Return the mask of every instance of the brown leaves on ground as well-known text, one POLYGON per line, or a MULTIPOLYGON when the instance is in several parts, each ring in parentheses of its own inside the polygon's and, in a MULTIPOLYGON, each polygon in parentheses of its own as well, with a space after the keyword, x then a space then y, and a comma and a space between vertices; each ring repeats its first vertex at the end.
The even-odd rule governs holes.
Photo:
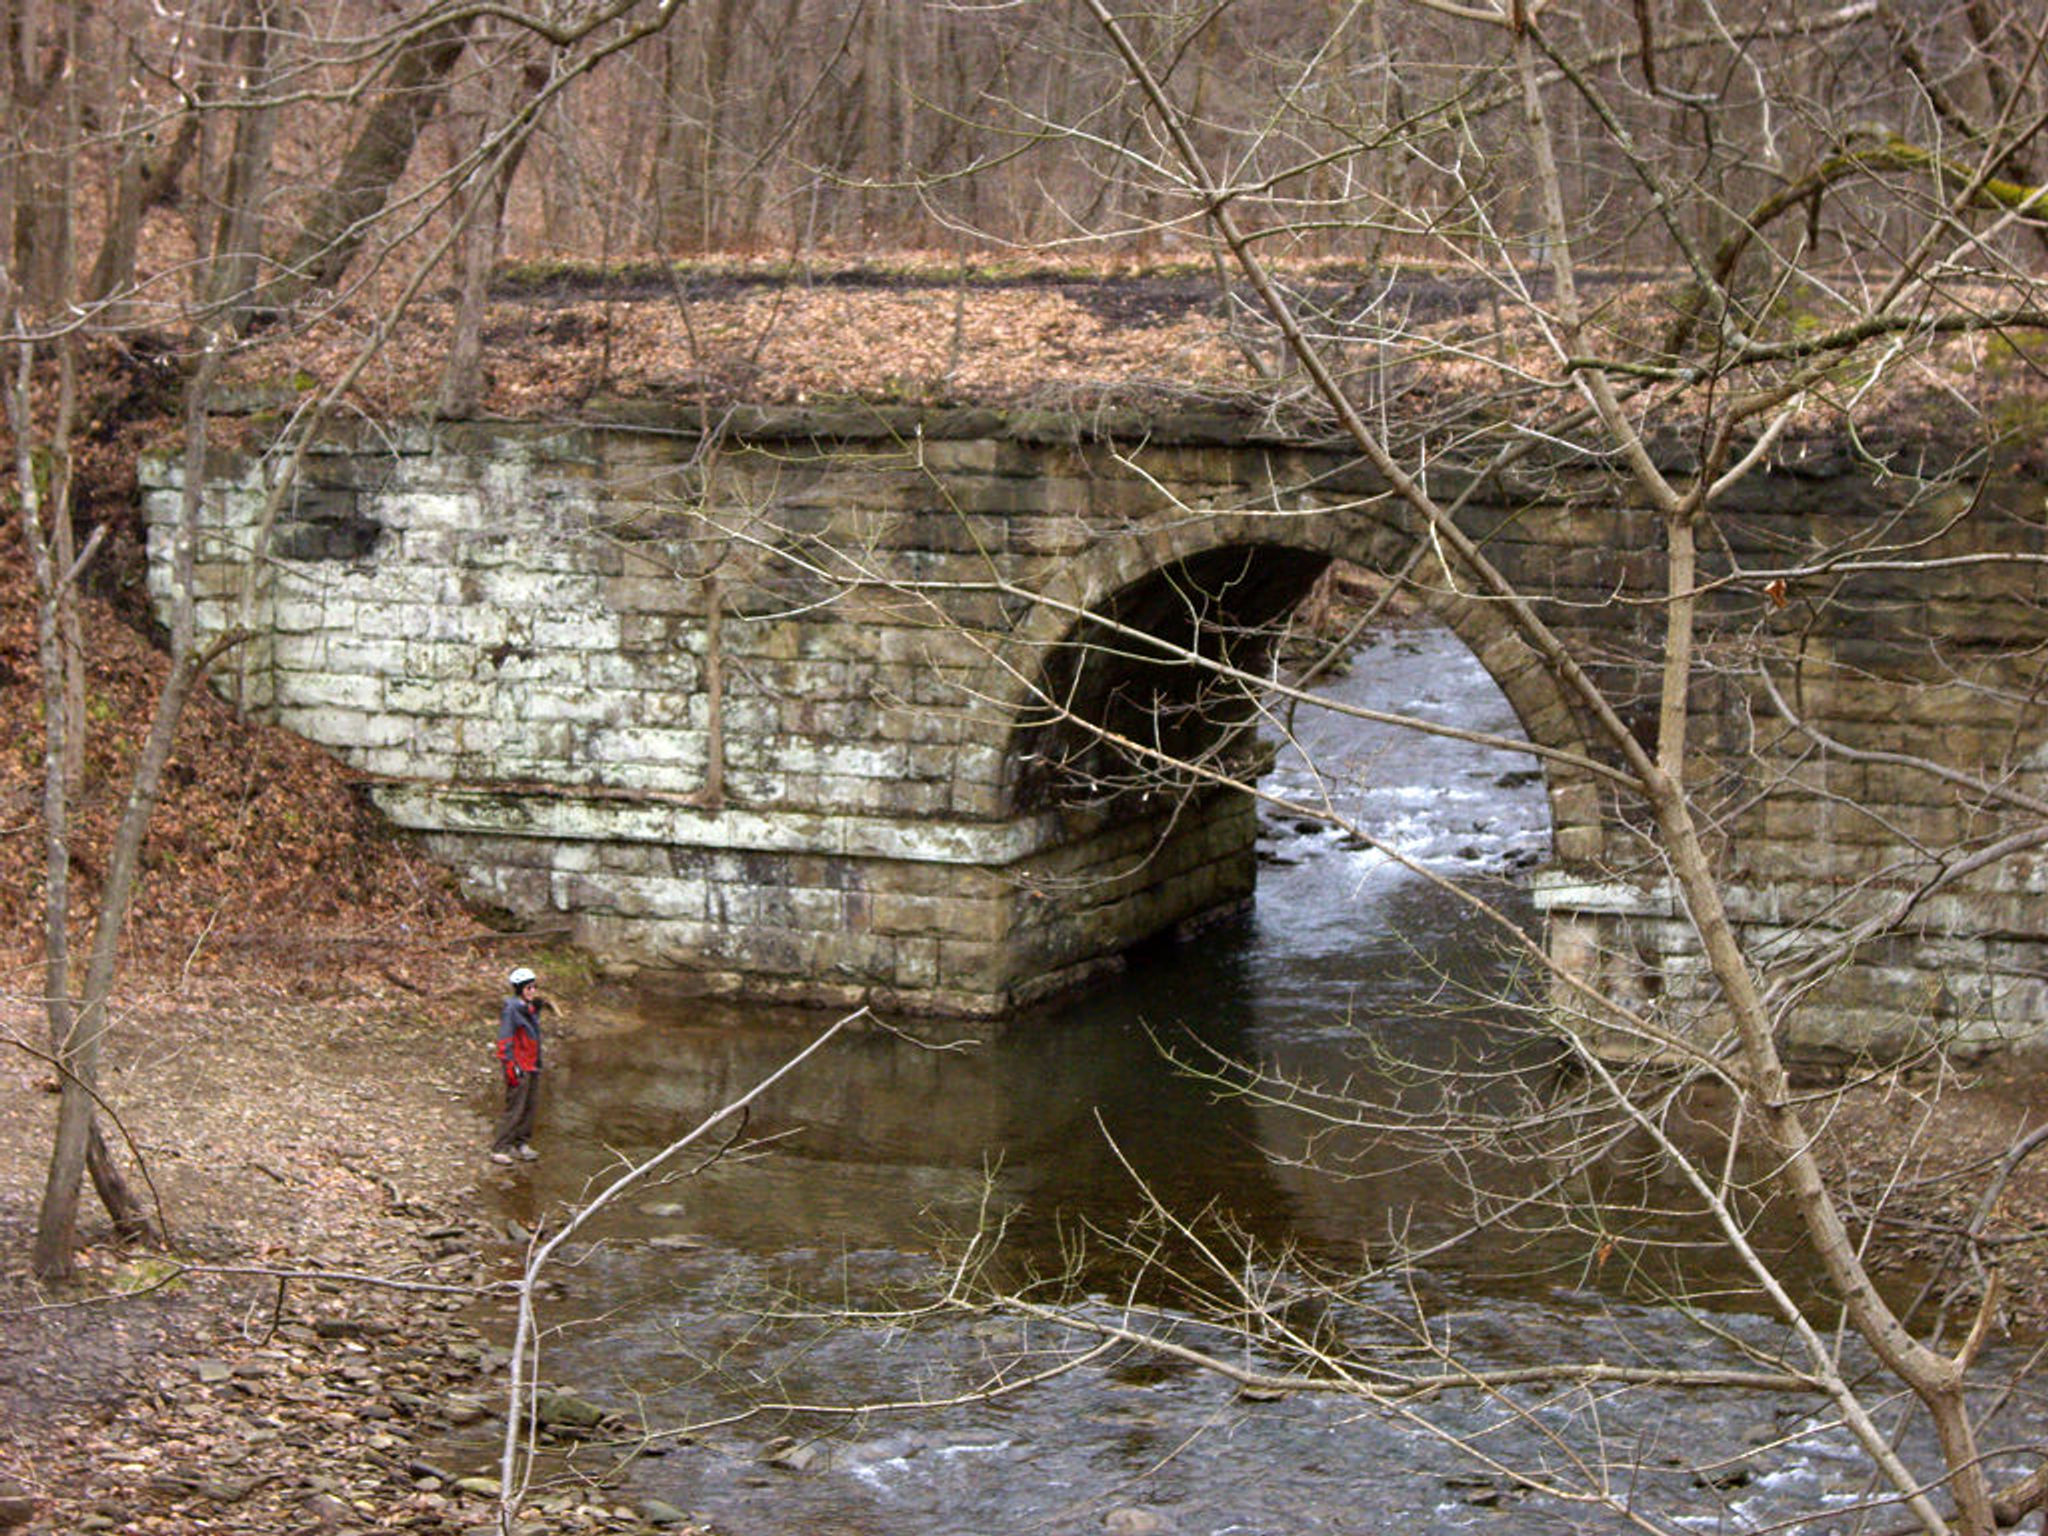
MULTIPOLYGON (((1245 398, 1258 377, 1231 335, 1213 276, 1050 273, 952 282, 904 257, 884 272, 856 268, 797 280, 722 264, 694 274, 614 280, 584 275, 502 289, 485 318, 485 414, 527 419, 574 410, 601 397, 657 398, 716 410, 728 405, 853 401, 931 405, 1088 406, 1245 398)), ((341 379, 371 329, 371 314, 358 300, 302 331, 258 344, 234 366, 230 395, 259 406, 283 407, 341 379)), ((433 394, 455 307, 443 297, 419 301, 352 390, 352 399, 378 412, 415 411, 433 394)))
MULTIPOLYGON (((200 692, 187 709, 148 839, 126 947, 138 965, 183 973, 245 972, 252 951, 274 963, 273 985, 307 995, 405 994, 427 984, 409 972, 445 959, 445 946, 481 932, 457 898, 451 878, 396 837, 355 793, 352 775, 324 752, 278 729, 242 722, 219 696, 200 692)), ((42 820, 43 739, 35 596, 17 534, 10 529, 0 569, 0 887, 12 894, 0 911, 0 954, 7 956, 6 990, 40 990, 26 979, 40 950, 46 843, 42 820)), ((84 942, 138 752, 167 669, 164 655, 99 601, 87 601, 84 620, 88 661, 86 758, 73 805, 74 948, 84 942)))
MULTIPOLYGON (((498 284, 484 319, 483 415, 527 420, 589 411, 612 399, 656 400, 716 417, 730 405, 848 403, 1122 412, 1217 407, 1329 425, 1254 294, 1207 263, 1019 261, 979 266, 922 252, 894 252, 867 261, 818 257, 800 267, 735 257, 514 271, 498 284)), ((1336 261, 1276 262, 1272 269, 1348 394, 1399 442, 1503 431, 1508 424, 1586 437, 1573 364, 1557 354, 1556 323, 1541 274, 1518 274, 1529 293, 1512 303, 1486 272, 1336 261)), ((1944 430, 1972 441, 2012 438, 2026 452, 2048 383, 2036 335, 1914 335, 1910 348, 1815 373, 1793 433, 1838 429, 1852 415, 1863 432, 1944 430)), ((1689 292, 1685 273, 1582 272, 1591 354, 1649 372, 1615 374, 1632 417, 1653 433, 1686 433, 1734 383, 1657 372, 1662 337, 1689 292)), ((243 409, 286 412, 346 379, 362 346, 385 326, 394 275, 380 275, 305 327, 258 337, 231 368, 227 399, 243 409)), ((422 411, 434 396, 455 318, 454 295, 445 289, 414 301, 346 393, 350 406, 384 416, 422 411)), ((1741 386, 1760 389, 1836 354, 1798 354, 1742 372, 1741 386)), ((1947 293, 1942 303, 1990 310, 2013 297, 1994 287, 1947 293)), ((1841 305, 1805 317, 1800 341, 1858 318, 1841 305)))

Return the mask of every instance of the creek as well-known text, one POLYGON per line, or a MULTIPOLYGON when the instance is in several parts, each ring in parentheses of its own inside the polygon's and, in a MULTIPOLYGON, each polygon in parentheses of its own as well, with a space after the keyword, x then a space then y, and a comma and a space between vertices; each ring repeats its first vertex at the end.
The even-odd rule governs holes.
MULTIPOLYGON (((1866 1484, 1861 1460, 1812 1399, 1643 1388, 1443 1395, 1399 1411, 1334 1397, 1249 1400, 1216 1374, 1152 1354, 1113 1350, 1016 1393, 976 1398, 975 1385, 1040 1372, 1086 1342, 1042 1322, 959 1314, 849 1324, 824 1313, 915 1304, 967 1230, 1002 1223, 996 1275, 1015 1286, 1074 1269, 1102 1319, 1133 1297, 1186 1331, 1185 1289, 1117 1241, 1151 1208, 1225 1218, 1247 1249, 1246 1272, 1284 1287, 1281 1250, 1335 1267, 1450 1229, 1454 1186, 1437 1163, 1375 1153, 1286 1109, 1227 1094, 1168 1058, 1254 1061, 1299 1079, 1380 1086, 1407 1061, 1526 1091, 1528 1046, 1496 1000, 1517 990, 1495 924, 1458 895, 1484 893, 1516 922, 1533 919, 1514 876, 1548 856, 1547 807, 1530 759, 1303 709, 1295 736, 1327 774, 1320 786, 1295 748, 1282 750, 1266 788, 1334 805, 1372 837, 1452 883, 1441 885, 1382 850, 1282 811, 1266 813, 1257 906, 1190 939, 1154 946, 1109 986, 1002 1028, 858 1033, 755 1108, 742 1145, 707 1168, 630 1194, 549 1296, 541 1377, 658 1426, 697 1425, 689 1439, 633 1463, 627 1489, 701 1514, 730 1536, 1143 1532, 1243 1536, 1398 1530, 1424 1536, 1513 1519, 1524 1533, 1628 1530, 1607 1499, 1681 1530, 1849 1529, 1866 1484), (909 1411, 750 1413, 762 1401, 875 1406, 964 1396, 956 1406, 909 1411), (1545 1468, 1584 1501, 1527 1493, 1498 1467, 1545 1468), (1338 1178, 1308 1166, 1308 1151, 1349 1160, 1338 1178)), ((1671 1249, 1693 1285, 1721 1292, 1709 1318, 1646 1293, 1584 1238, 1494 1241, 1367 1285, 1316 1327, 1357 1357, 1424 1365, 1441 1350, 1490 1368, 1577 1358, 1750 1369, 1787 1351, 1783 1327, 1727 1285, 1709 1250, 1671 1249)), ((551 1058, 540 1163, 511 1176, 500 1215, 531 1225, 746 1091, 814 1036, 820 1024, 757 1010, 689 1005, 565 1040, 551 1058)), ((1520 729, 1492 683, 1448 633, 1396 630, 1366 643, 1328 695, 1512 736, 1520 729)))

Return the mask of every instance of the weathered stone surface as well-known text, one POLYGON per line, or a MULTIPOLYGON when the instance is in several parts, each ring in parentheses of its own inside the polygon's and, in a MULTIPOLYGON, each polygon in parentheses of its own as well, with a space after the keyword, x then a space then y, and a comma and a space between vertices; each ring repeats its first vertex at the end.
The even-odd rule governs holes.
MULTIPOLYGON (((1374 474, 1339 446, 1298 441, 1224 413, 1172 419, 838 405, 738 412, 714 465, 698 457, 689 412, 660 402, 611 402, 576 424, 417 425, 318 443, 304 485, 254 560, 264 498, 256 465, 223 453, 209 460, 198 578, 202 631, 254 618, 259 637, 236 654, 244 699, 377 777, 377 802, 462 873, 473 895, 532 918, 568 913, 581 940, 626 963, 688 968, 707 993, 990 1013, 1098 973, 1136 940, 1245 899, 1253 881, 1251 804, 1235 795, 1077 813, 1046 774, 1060 743, 1032 721, 1032 689, 1069 666, 1080 607, 1170 628, 1188 573, 1227 555, 1215 601, 1261 590, 1284 608, 1330 557, 1389 571, 1408 559, 1417 533, 1374 474)), ((1782 728, 1741 669, 1700 672, 1697 782, 1716 785, 1732 910, 1760 955, 1790 954, 1802 922, 1846 929, 1933 872, 1924 849, 1997 835, 1980 804, 1890 757, 1928 751, 2036 797, 2048 795, 2048 729, 2034 707, 2048 565, 1963 562, 1930 578, 1877 570, 1778 603, 1735 571, 1768 569, 1888 518, 1886 539, 1944 557, 2042 549, 2038 485, 1977 486, 1975 510, 1902 477, 1879 480, 1837 442, 1795 442, 1718 506, 1704 607, 1707 636, 1783 645, 1775 677, 1843 753, 1782 728), (1937 661, 1936 641, 1967 643, 1962 659, 1937 661)), ((1791 1029, 1833 1050, 1914 1033, 1974 1051, 2026 1039, 2043 1029, 2048 858, 1952 882, 1915 912, 1923 944, 1867 955, 1811 995, 1791 1029)), ((1471 486, 1465 526, 1619 699, 1653 698, 1662 565, 1660 524, 1595 467, 1562 463, 1471 486)), ((1553 959, 1622 995, 1711 1015, 1712 991, 1666 892, 1645 897, 1643 849, 1598 777, 1550 760, 1555 880, 1544 889, 1553 959)), ((1433 576, 1422 598, 1494 675, 1535 743, 1596 758, 1582 715, 1495 607, 1433 576)), ((162 602, 180 465, 145 463, 152 596, 162 602)))

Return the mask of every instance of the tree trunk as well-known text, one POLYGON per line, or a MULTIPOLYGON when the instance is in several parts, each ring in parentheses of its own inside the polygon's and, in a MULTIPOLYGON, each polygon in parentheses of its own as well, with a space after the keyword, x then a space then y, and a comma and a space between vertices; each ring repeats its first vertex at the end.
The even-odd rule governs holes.
POLYGON ((429 30, 397 55, 385 90, 371 107, 331 182, 315 201, 285 261, 285 272, 264 287, 255 307, 264 311, 285 308, 310 291, 335 287, 346 273, 384 207, 392 187, 406 167, 421 131, 446 96, 452 71, 464 50, 475 15, 467 12, 429 30))
MULTIPOLYGON (((488 306, 489 286, 502 245, 504 216, 512 180, 532 140, 527 124, 517 123, 494 163, 482 172, 472 194, 473 201, 463 238, 461 288, 450 346, 436 398, 435 416, 445 419, 465 419, 475 415, 486 383, 482 331, 488 306)), ((547 83, 546 71, 530 65, 521 78, 528 96, 537 96, 547 83)))
POLYGON ((140 231, 145 214, 168 199, 198 145, 200 113, 190 111, 181 118, 175 138, 154 169, 147 164, 144 146, 136 144, 122 157, 108 208, 106 232, 81 296, 84 302, 109 304, 112 310, 103 316, 103 324, 119 326, 129 318, 124 295, 133 286, 140 231))
MULTIPOLYGON (((100 1046, 105 1032, 121 940, 140 869, 140 857, 182 711, 204 669, 228 640, 197 654, 192 611, 197 522, 206 444, 206 404, 220 355, 210 346, 187 389, 186 480, 176 541, 170 665, 117 829, 100 898, 83 996, 75 1006, 69 996, 69 818, 56 756, 63 743, 56 609, 75 587, 41 555, 37 572, 49 595, 44 602, 46 727, 52 740, 46 748, 45 812, 50 893, 46 938, 48 1005, 63 1074, 58 1123, 31 1260, 38 1276, 66 1278, 73 1270, 80 1187, 89 1163, 117 1230, 129 1234, 147 1231, 147 1221, 117 1169, 94 1124, 100 1046)), ((24 365, 16 417, 25 419, 27 370, 24 365)), ((35 534, 33 502, 24 505, 35 534)))
POLYGON ((44 999, 53 1047, 61 1072, 58 1125, 31 1257, 34 1272, 44 1279, 64 1279, 73 1272, 77 1203, 93 1109, 90 1089, 96 1066, 96 1037, 80 1031, 71 998, 69 935, 71 905, 70 802, 66 764, 70 756, 65 614, 73 590, 68 567, 57 564, 45 525, 47 513, 33 458, 34 425, 30 394, 35 367, 35 349, 23 345, 7 395, 9 425, 15 439, 17 480, 25 541, 33 568, 38 599, 37 632, 44 729, 42 820, 44 836, 44 999))

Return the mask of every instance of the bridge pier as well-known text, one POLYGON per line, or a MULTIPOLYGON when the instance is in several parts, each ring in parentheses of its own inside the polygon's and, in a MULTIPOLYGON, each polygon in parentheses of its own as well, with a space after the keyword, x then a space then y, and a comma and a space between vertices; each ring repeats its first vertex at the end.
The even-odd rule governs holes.
POLYGON ((873 1004, 897 1013, 969 1017, 1000 1016, 1116 968, 1124 951, 1149 937, 1239 906, 1253 894, 1256 820, 1249 795, 1218 790, 1177 805, 1090 815, 1043 813, 1003 823, 708 809, 678 801, 572 792, 387 782, 370 787, 371 799, 394 823, 419 834, 431 855, 459 871, 469 895, 539 925, 567 918, 576 942, 613 961, 673 972, 680 992, 837 1007, 873 1004))

